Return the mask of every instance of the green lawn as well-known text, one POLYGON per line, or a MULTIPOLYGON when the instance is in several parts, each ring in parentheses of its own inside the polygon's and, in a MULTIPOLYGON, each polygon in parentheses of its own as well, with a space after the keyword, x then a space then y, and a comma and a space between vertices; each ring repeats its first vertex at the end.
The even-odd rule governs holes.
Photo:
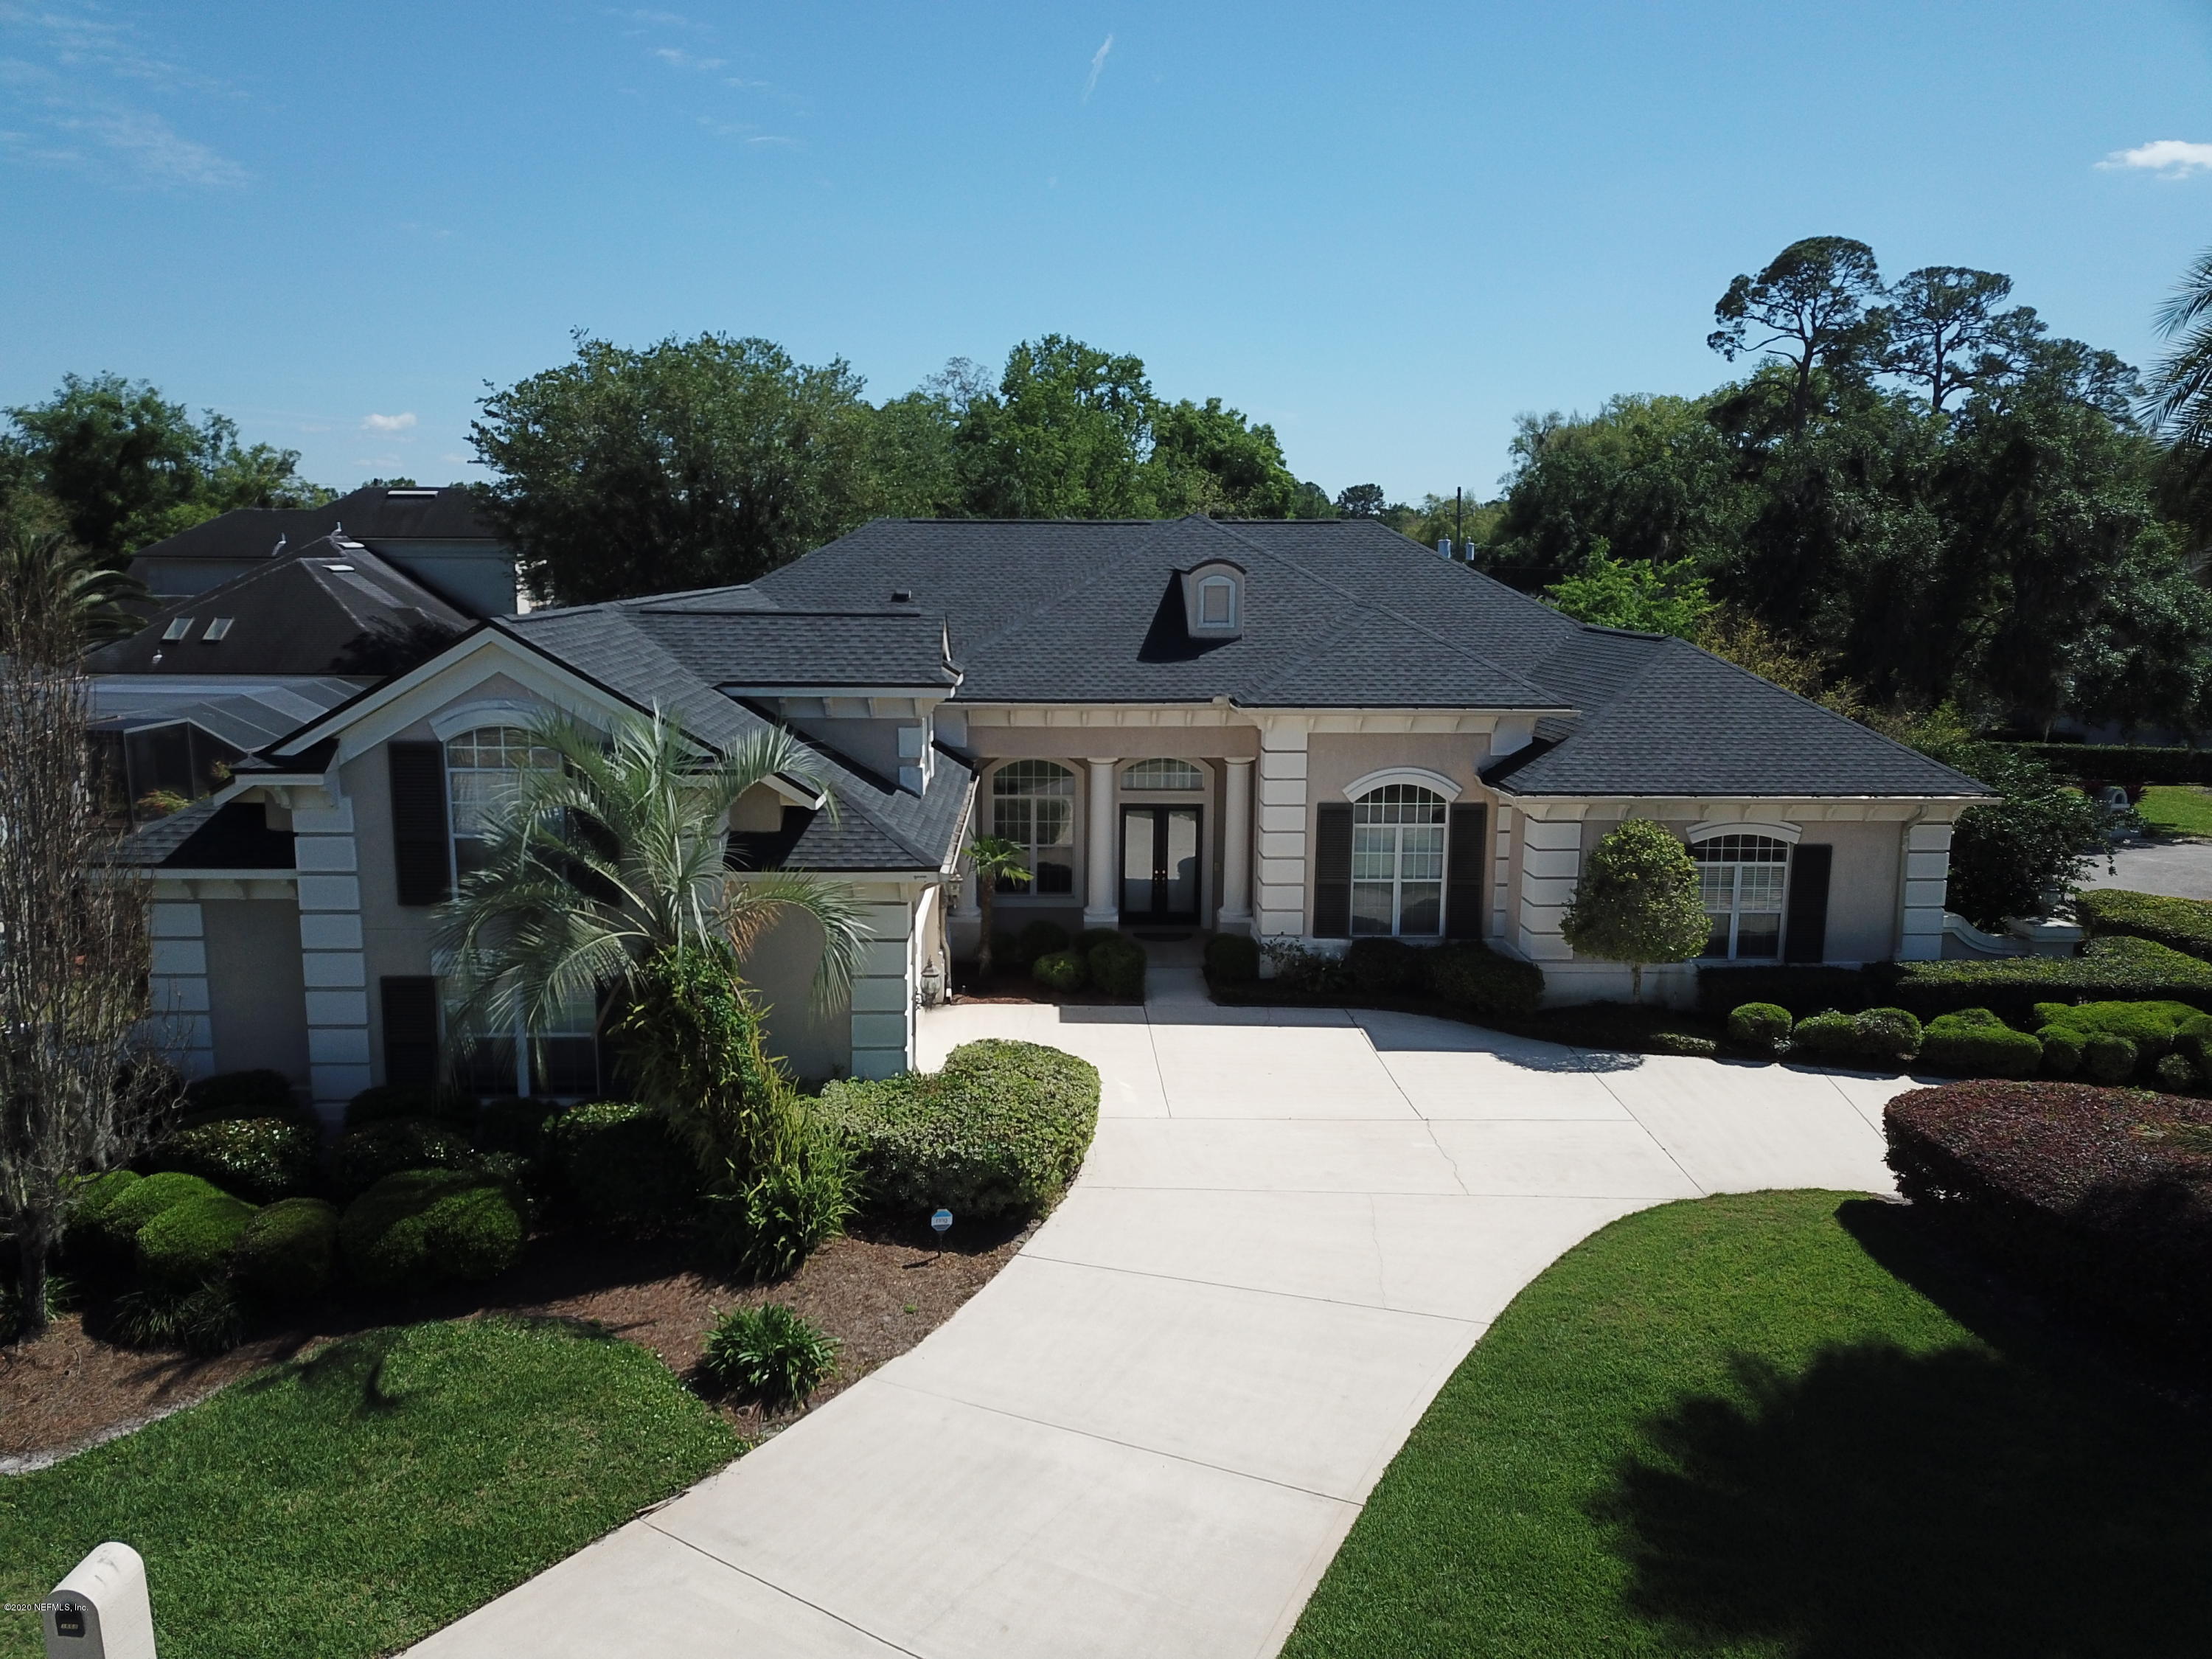
POLYGON ((2166 834, 2212 837, 2212 792, 2200 786, 2158 786, 2147 788, 2136 809, 2149 827, 2166 834))
MULTIPOLYGON (((146 1557, 163 1659, 343 1659, 390 1653, 506 1589, 726 1462, 739 1449, 732 1433, 643 1348, 563 1323, 479 1320, 378 1330, 331 1346, 308 1359, 234 1384, 204 1403, 46 1470, 0 1484, 0 1601, 35 1601, 91 1547, 111 1537, 132 1544, 146 1557)), ((36 1616, 15 1613, 0 1621, 0 1655, 41 1654, 36 1616)))
POLYGON ((2090 1659, 2212 1654, 2212 1437, 2206 1421, 1996 1316, 1921 1249, 1911 1218, 1901 1207, 1824 1193, 1770 1193, 1674 1204, 1626 1218, 1572 1250, 1518 1297, 1450 1381, 1379 1486, 1285 1650, 1285 1659, 1755 1655, 1791 1659, 2090 1659))

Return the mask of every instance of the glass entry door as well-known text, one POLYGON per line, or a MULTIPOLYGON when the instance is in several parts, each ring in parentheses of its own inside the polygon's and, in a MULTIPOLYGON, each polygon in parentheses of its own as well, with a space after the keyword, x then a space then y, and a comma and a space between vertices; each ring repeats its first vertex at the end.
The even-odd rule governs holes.
POLYGON ((1195 806, 1127 805, 1122 808, 1122 872, 1121 914, 1125 921, 1194 923, 1198 918, 1200 897, 1200 809, 1195 806))

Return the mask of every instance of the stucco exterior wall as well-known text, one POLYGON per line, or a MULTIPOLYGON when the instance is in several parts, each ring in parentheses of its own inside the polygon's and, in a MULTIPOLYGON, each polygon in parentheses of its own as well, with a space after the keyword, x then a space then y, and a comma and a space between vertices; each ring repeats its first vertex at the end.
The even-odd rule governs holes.
POLYGON ((265 1068, 280 1073, 302 1090, 310 1083, 297 899, 282 899, 210 900, 201 904, 215 1070, 222 1072, 265 1068))

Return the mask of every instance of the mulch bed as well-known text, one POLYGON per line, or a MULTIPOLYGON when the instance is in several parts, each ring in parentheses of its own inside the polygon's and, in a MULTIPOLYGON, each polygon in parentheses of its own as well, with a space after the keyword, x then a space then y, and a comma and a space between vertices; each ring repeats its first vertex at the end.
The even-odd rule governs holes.
POLYGON ((325 1307, 295 1326, 258 1328, 246 1346, 214 1358, 127 1348, 103 1339, 104 1304, 58 1318, 46 1337, 21 1346, 0 1346, 0 1469, 19 1468, 97 1443, 196 1401, 235 1379, 295 1358, 330 1339, 384 1325, 504 1313, 587 1320, 652 1350, 709 1400, 749 1439, 771 1433, 915 1344, 949 1317, 1016 1253, 1035 1224, 962 1224, 941 1249, 925 1222, 866 1218, 817 1251, 792 1278, 770 1285, 733 1285, 699 1268, 696 1254, 675 1242, 619 1243, 565 1233, 538 1237, 513 1269, 494 1282, 396 1302, 356 1298, 325 1307), (717 1312, 772 1301, 787 1302, 842 1342, 836 1371, 800 1408, 776 1412, 720 1397, 696 1368, 702 1340, 717 1312))

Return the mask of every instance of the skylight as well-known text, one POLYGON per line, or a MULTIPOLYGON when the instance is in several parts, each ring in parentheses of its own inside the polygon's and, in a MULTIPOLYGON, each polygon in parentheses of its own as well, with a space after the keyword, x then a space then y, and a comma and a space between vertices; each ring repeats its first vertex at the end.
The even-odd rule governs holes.
POLYGON ((166 628, 161 636, 164 642, 173 642, 185 639, 191 628, 194 619, 191 616, 174 617, 166 628))
POLYGON ((218 617, 211 621, 202 637, 204 642, 217 642, 225 638, 234 625, 234 618, 228 617, 218 617))

